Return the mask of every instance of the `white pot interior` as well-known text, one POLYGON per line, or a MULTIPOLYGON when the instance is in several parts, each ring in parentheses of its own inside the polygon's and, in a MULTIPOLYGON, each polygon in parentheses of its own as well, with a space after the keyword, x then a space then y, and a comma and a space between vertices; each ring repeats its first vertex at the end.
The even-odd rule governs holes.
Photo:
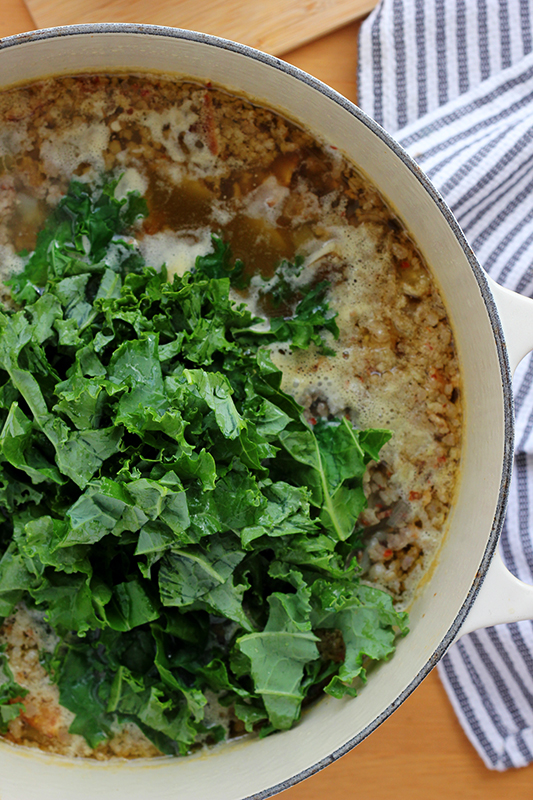
MULTIPOLYGON (((0 795, 3 800, 27 800, 38 795, 43 800, 83 800, 96 797, 138 800, 154 797, 160 800, 229 800, 267 796, 297 775, 325 766, 353 740, 368 732, 404 698, 419 675, 434 665, 434 654, 452 627, 471 589, 485 554, 495 517, 503 513, 498 505, 506 443, 506 422, 510 401, 502 386, 502 370, 493 329, 476 275, 445 215, 418 177, 370 127, 333 99, 333 94, 317 90, 318 82, 301 80, 274 66, 275 59, 254 58, 220 44, 170 37, 167 29, 128 33, 119 26, 109 32, 65 34, 61 28, 52 38, 21 40, 0 52, 0 82, 5 86, 55 74, 108 69, 177 73, 223 85, 282 111, 347 154, 368 175, 394 207, 411 232, 440 285, 452 322, 463 370, 466 426, 460 487, 445 545, 432 576, 411 609, 411 634, 401 642, 393 659, 375 670, 358 698, 342 702, 327 697, 307 712, 296 729, 258 741, 237 742, 184 759, 112 764, 73 762, 0 743, 0 795)), ((487 549, 494 546, 494 534, 487 549)))

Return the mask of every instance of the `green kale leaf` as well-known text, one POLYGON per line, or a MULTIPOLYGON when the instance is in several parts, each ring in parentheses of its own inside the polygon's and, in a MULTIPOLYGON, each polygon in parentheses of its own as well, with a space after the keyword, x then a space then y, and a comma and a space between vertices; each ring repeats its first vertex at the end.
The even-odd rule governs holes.
MULTIPOLYGON (((267 330, 232 293, 246 291, 250 275, 221 238, 214 235, 212 252, 197 259, 195 270, 172 278, 145 265, 128 233, 146 214, 146 202, 136 194, 115 198, 116 180, 95 187, 74 182, 43 228, 22 272, 9 280, 15 306, 0 313, 0 618, 7 617, 21 601, 40 612, 59 638, 55 652, 44 656, 46 668, 59 689, 61 703, 76 715, 70 729, 95 748, 111 736, 115 723, 134 721, 162 753, 187 753, 199 741, 218 741, 225 732, 204 713, 212 693, 249 729, 265 734, 294 725, 308 694, 323 685, 334 696, 353 693, 369 662, 391 656, 397 636, 406 632, 406 616, 396 612, 387 594, 360 584, 356 562, 345 568, 346 555, 364 503, 363 474, 391 434, 382 430, 358 431, 346 418, 309 424, 299 404, 281 388, 282 376, 264 346, 278 342, 327 354, 338 332, 326 282, 303 286, 303 260, 282 263, 268 286, 270 306, 278 307, 267 330), (322 658, 319 638, 328 630, 341 632, 345 659, 322 658)), ((25 690, 14 682, 4 649, 0 653, 0 733, 20 713, 25 690)))

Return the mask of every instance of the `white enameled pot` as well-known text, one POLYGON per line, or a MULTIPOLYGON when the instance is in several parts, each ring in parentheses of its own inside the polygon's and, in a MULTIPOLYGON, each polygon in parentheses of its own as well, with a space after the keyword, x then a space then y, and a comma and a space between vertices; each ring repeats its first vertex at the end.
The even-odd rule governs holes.
POLYGON ((118 800, 238 800, 269 797, 321 769, 351 749, 390 715, 435 665, 455 638, 478 627, 533 617, 533 588, 520 583, 503 567, 497 548, 510 480, 513 446, 512 371, 533 345, 533 301, 500 288, 482 271, 450 212, 419 168, 383 130, 351 103, 320 82, 281 61, 243 46, 202 34, 168 28, 113 24, 60 28, 15 36, 0 41, 0 87, 53 75, 106 70, 154 71, 186 76, 222 85, 281 111, 346 154, 374 182, 402 218, 428 262, 444 296, 454 330, 463 373, 465 409, 465 435, 459 490, 446 539, 433 573, 411 609, 411 634, 400 642, 393 660, 378 667, 358 698, 341 701, 326 697, 307 711, 295 729, 262 740, 240 741, 182 759, 167 758, 125 763, 76 762, 0 743, 0 800, 88 800, 114 798, 118 800))

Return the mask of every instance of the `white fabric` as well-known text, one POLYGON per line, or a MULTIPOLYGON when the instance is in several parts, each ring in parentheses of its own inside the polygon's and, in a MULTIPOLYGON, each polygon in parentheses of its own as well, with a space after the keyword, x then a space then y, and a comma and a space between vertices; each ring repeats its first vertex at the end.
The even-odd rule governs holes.
MULTIPOLYGON (((392 133, 424 169, 452 209, 483 267, 502 285, 533 297, 533 0, 383 0, 361 27, 359 47, 359 97, 361 107, 392 133)), ((439 673, 465 731, 488 767, 499 770, 526 765, 533 760, 533 622, 526 622, 482 630, 461 639, 439 664, 439 673)), ((502 542, 503 557, 508 567, 522 580, 533 584, 533 362, 531 355, 522 362, 515 376, 516 443, 514 473, 502 542)))

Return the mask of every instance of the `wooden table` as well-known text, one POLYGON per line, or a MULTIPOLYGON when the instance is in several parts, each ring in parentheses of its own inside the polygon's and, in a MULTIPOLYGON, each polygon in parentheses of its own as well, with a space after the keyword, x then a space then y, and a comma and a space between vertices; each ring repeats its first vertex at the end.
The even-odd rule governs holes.
MULTIPOLYGON (((377 800, 498 800, 508 796, 516 800, 533 800, 533 766, 498 774, 486 769, 464 734, 448 701, 437 674, 434 670, 423 683, 388 721, 353 751, 317 775, 278 796, 282 800, 348 800, 353 797, 377 800)), ((344 28, 285 55, 286 60, 321 79, 352 100, 356 101, 356 43, 358 23, 352 23, 344 28)), ((34 23, 21 0, 0 0, 0 37, 33 29, 34 23)))

